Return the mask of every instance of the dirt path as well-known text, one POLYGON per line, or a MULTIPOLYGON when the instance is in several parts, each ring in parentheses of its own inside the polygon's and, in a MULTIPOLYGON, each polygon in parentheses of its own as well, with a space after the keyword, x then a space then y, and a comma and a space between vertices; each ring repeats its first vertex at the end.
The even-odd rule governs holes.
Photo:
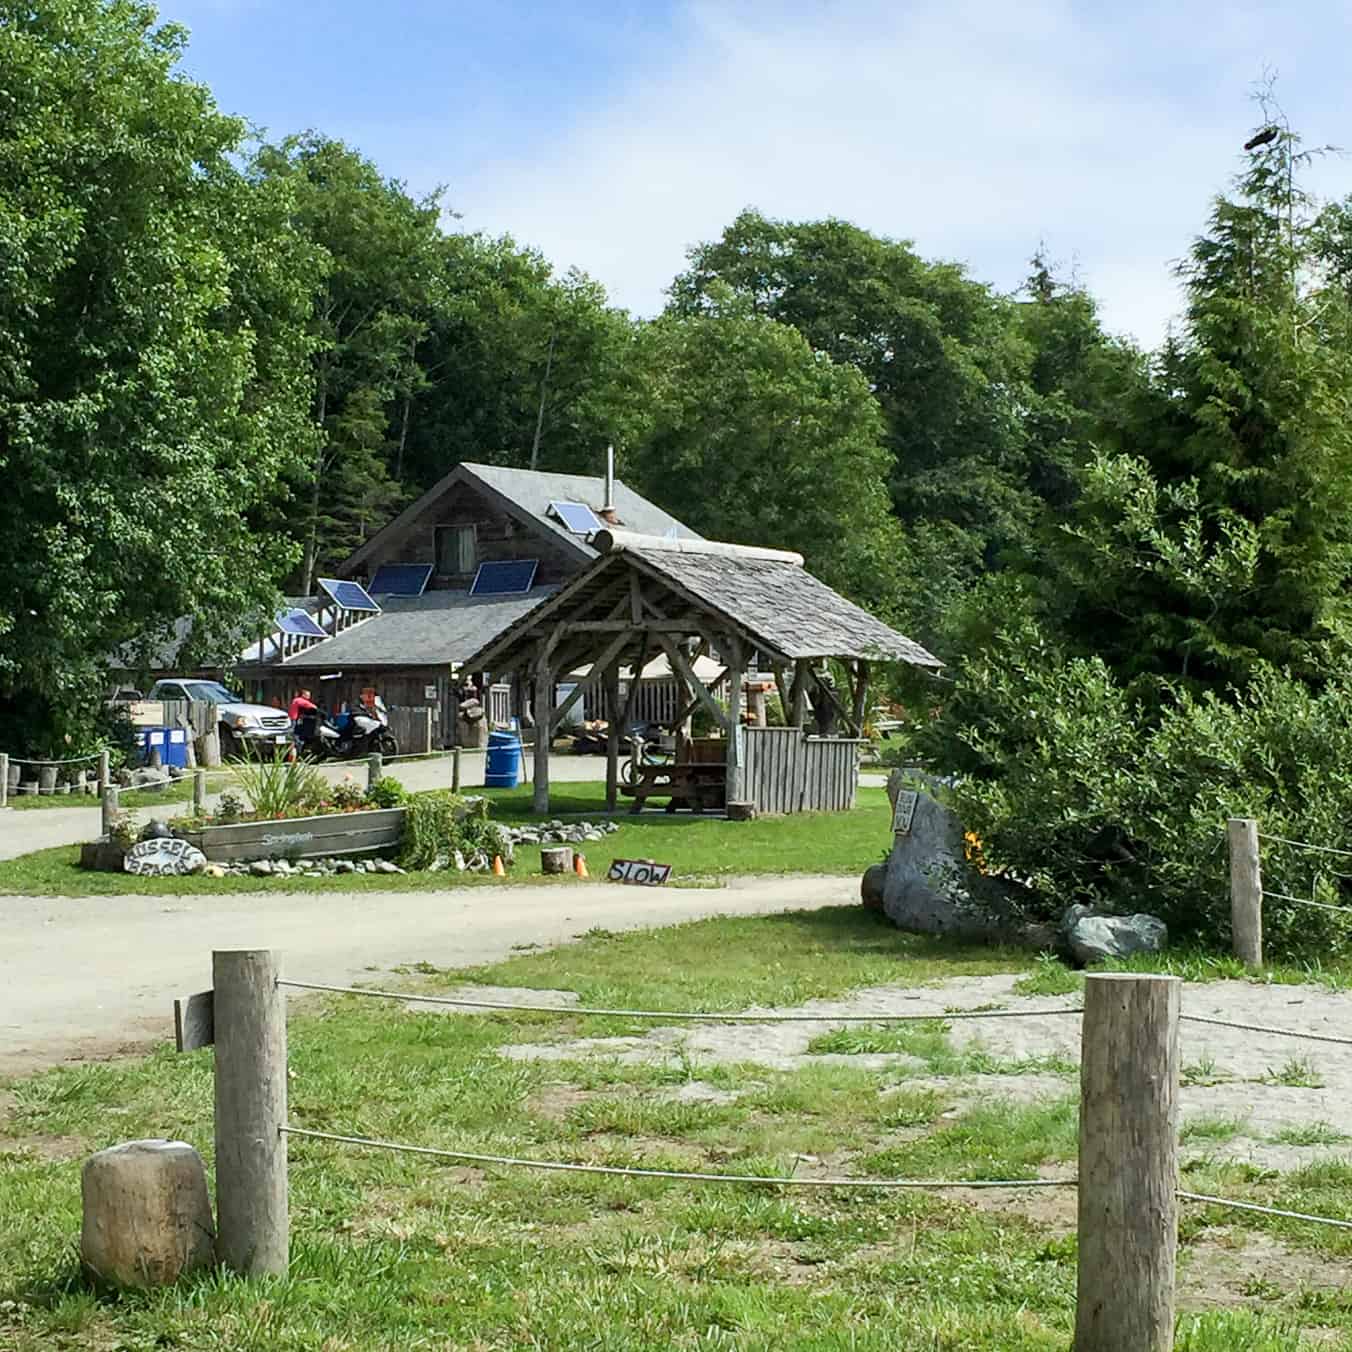
MULTIPOLYGON (((1334 1153, 1352 1154, 1352 1127, 1346 1112, 1352 1097, 1352 1047, 1200 1024, 1185 1020, 1180 1027, 1185 1155, 1208 1155, 1286 1171, 1334 1153), (1325 1141, 1303 1143, 1303 1131, 1322 1124, 1330 1128, 1325 1141)), ((1029 1101, 1076 1094, 1081 1022, 1073 1015, 1051 1013, 1047 1016, 952 1021, 950 1039, 955 1050, 981 1051, 994 1073, 934 1075, 921 1058, 904 1052, 813 1053, 812 1040, 849 1025, 830 1022, 659 1026, 645 1036, 517 1045, 504 1054, 521 1059, 566 1059, 595 1052, 630 1062, 754 1064, 785 1070, 834 1063, 876 1069, 895 1066, 909 1071, 908 1085, 934 1087, 955 1101, 972 1102, 1000 1097, 1029 1101)), ((1352 1038, 1352 992, 1332 992, 1320 987, 1222 981, 1185 984, 1181 1012, 1222 1020, 1352 1038)), ((1079 1007, 1080 996, 1026 997, 1014 991, 1015 974, 954 979, 920 988, 879 987, 774 1013, 942 1015, 959 1010, 1063 1010, 1079 1007)))
POLYGON ((342 984, 420 960, 442 967, 497 961, 522 944, 560 944, 596 926, 617 930, 662 925, 720 914, 759 914, 857 901, 857 878, 794 877, 779 879, 736 879, 723 889, 635 889, 608 885, 449 889, 441 892, 284 894, 174 897, 6 898, 0 993, 0 1074, 15 1074, 71 1059, 88 1059, 146 1047, 172 1037, 172 999, 209 986, 212 948, 267 947, 283 949, 287 974, 302 979, 342 984))

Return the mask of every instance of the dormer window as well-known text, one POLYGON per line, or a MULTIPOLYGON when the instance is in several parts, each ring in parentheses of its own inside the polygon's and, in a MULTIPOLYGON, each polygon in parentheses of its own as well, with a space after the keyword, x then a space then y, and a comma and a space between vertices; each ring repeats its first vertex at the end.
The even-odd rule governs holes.
POLYGON ((475 573, 478 565, 477 529, 474 524, 437 527, 435 531, 436 571, 439 576, 452 577, 470 576, 475 573))

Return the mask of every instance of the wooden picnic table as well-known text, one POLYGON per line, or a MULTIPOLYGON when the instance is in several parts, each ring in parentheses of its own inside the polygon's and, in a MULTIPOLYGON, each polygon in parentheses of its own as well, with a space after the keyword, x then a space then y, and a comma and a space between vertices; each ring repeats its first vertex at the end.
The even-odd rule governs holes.
POLYGON ((721 763, 688 762, 668 765, 646 765, 640 768, 639 782, 633 786, 623 786, 623 792, 634 797, 631 814, 639 813, 649 797, 668 797, 666 811, 673 812, 683 806, 697 812, 723 809, 726 799, 726 765, 721 763))

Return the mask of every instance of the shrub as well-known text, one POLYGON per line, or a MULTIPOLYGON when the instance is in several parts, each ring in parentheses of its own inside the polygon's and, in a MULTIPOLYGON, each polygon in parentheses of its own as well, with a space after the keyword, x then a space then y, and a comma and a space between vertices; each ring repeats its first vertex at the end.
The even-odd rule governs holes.
POLYGON ((235 758, 231 763, 240 786, 252 810, 260 817, 279 817, 314 807, 327 799, 330 792, 329 785, 320 772, 311 762, 291 758, 287 748, 277 747, 270 759, 235 758))
POLYGON ((366 790, 359 786, 349 776, 331 790, 329 797, 330 804, 338 810, 347 811, 358 809, 366 805, 367 799, 366 790))
POLYGON ((364 797, 366 805, 373 808, 392 808, 404 802, 408 796, 402 784, 395 778, 382 778, 365 791, 364 797))
MULTIPOLYGON (((1317 693, 1277 671, 1260 672, 1243 695, 1166 693, 1161 704, 1129 693, 1097 658, 1062 659, 1040 646, 1006 636, 966 671, 952 706, 918 738, 945 768, 959 771, 949 793, 963 824, 978 836, 987 862, 1031 881, 1034 912, 1051 920, 1071 901, 1087 901, 1115 911, 1147 910, 1161 915, 1176 934, 1194 934, 1210 945, 1228 944, 1230 936, 1226 818, 1255 816, 1264 832, 1342 849, 1352 843, 1352 687, 1333 682, 1317 693)), ((1269 901, 1264 927, 1271 951, 1296 956, 1352 947, 1352 917, 1269 901)), ((1264 847, 1265 890, 1352 903, 1352 889, 1327 866, 1329 857, 1267 843, 1264 847)))
POLYGON ((488 819, 488 803, 482 799, 470 801, 448 790, 434 790, 409 796, 399 862, 406 869, 426 869, 459 851, 465 855, 480 851, 491 860, 496 855, 508 858, 507 841, 500 828, 488 819))

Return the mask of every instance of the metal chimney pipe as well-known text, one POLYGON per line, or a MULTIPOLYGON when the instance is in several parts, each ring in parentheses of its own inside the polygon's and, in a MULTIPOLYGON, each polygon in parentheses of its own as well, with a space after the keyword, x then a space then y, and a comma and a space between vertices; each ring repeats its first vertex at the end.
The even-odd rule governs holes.
POLYGON ((607 462, 605 492, 605 502, 603 508, 603 513, 613 513, 615 509, 614 496, 614 448, 612 443, 607 449, 607 462))

